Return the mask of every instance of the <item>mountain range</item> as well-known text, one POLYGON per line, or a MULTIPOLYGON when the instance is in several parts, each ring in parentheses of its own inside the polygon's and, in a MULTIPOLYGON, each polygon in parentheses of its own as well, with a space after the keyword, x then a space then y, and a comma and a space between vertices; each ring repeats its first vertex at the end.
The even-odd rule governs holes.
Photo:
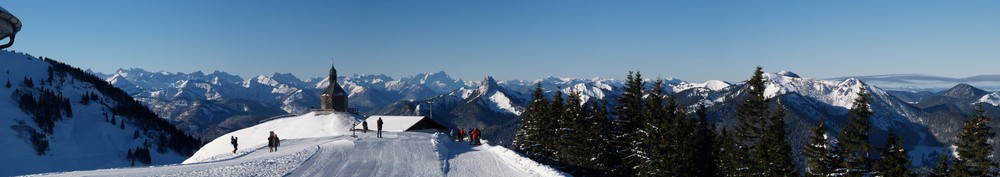
MULTIPOLYGON (((937 77, 912 77, 908 75, 877 76, 835 79, 819 79, 803 78, 793 72, 783 71, 764 75, 768 81, 767 97, 772 98, 789 109, 790 141, 798 157, 809 128, 821 117, 827 118, 830 134, 836 134, 845 121, 858 89, 864 86, 871 94, 871 104, 875 114, 872 120, 874 144, 878 146, 890 131, 906 135, 903 139, 916 167, 932 164, 937 154, 948 151, 946 147, 953 142, 962 121, 970 115, 974 105, 983 105, 991 117, 1000 117, 1000 94, 989 92, 968 84, 955 84, 953 88, 917 87, 926 80, 942 80, 937 77), (893 89, 882 89, 883 84, 893 89)), ((362 115, 388 114, 393 115, 428 115, 450 127, 463 128, 477 127, 483 129, 483 138, 501 145, 509 145, 520 125, 520 115, 531 100, 530 91, 539 83, 549 98, 557 91, 565 93, 580 91, 584 101, 608 100, 613 108, 622 92, 623 81, 599 78, 583 79, 559 77, 548 77, 536 80, 497 80, 488 76, 478 82, 452 79, 444 72, 418 74, 397 79, 384 75, 356 75, 337 78, 349 94, 349 106, 358 109, 362 115)), ((269 76, 262 75, 248 79, 218 71, 208 74, 200 72, 190 73, 151 72, 140 69, 121 69, 111 74, 94 74, 104 77, 110 83, 125 90, 181 129, 202 139, 211 139, 230 131, 250 126, 270 117, 291 114, 302 114, 318 106, 318 95, 329 83, 328 78, 311 78, 301 80, 290 74, 275 73, 269 76)), ((735 110, 743 96, 743 84, 714 80, 698 83, 666 78, 666 91, 677 96, 678 101, 692 109, 699 103, 708 105, 710 117, 724 126, 732 126, 735 110)), ((990 83, 989 77, 970 77, 981 83, 990 83)), ((802 158, 797 158, 800 165, 804 162, 802 158)))

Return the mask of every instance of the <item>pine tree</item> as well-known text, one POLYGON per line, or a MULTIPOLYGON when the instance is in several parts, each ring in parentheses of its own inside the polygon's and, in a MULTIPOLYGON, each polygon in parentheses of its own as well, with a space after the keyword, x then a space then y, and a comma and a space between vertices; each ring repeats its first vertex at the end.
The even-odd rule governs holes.
POLYGON ((125 125, 124 120, 126 119, 121 119, 121 123, 119 124, 119 128, 123 130, 124 130, 125 125))
POLYGON ((761 138, 755 145, 756 156, 755 158, 756 164, 760 165, 758 168, 760 174, 764 176, 795 176, 799 175, 796 171, 792 155, 792 149, 786 138, 787 136, 784 119, 785 115, 785 108, 779 104, 776 108, 776 111, 771 115, 766 123, 766 128, 761 138))
POLYGON ((7 79, 5 86, 7 88, 11 88, 12 86, 9 79, 7 79))
POLYGON ((627 77, 622 97, 618 100, 622 107, 618 108, 619 116, 615 122, 613 133, 614 142, 613 149, 619 152, 616 156, 621 157, 622 166, 612 168, 617 175, 635 175, 635 168, 641 163, 645 163, 646 157, 641 156, 637 147, 641 144, 641 140, 638 135, 638 130, 640 126, 644 125, 641 115, 643 111, 643 90, 645 84, 641 77, 641 73, 637 72, 633 75, 630 71, 627 77))
POLYGON ((958 174, 965 174, 973 176, 997 176, 998 164, 990 159, 990 156, 995 155, 989 140, 995 136, 995 133, 990 131, 989 123, 990 118, 986 116, 982 107, 977 107, 975 116, 965 121, 963 125, 963 131, 958 136, 957 148, 956 149, 959 159, 954 170, 958 174))
POLYGON ((745 153, 743 159, 738 159, 744 162, 734 162, 737 166, 732 168, 738 170, 737 174, 743 174, 753 176, 762 176, 762 170, 764 164, 759 164, 757 160, 767 160, 765 159, 759 159, 751 157, 751 154, 759 154, 754 156, 760 157, 760 150, 755 148, 768 127, 767 109, 769 100, 764 96, 765 83, 762 68, 758 66, 750 79, 746 81, 746 89, 747 97, 740 106, 737 113, 738 123, 733 136, 738 144, 738 150, 734 149, 733 153, 745 153))
POLYGON ((890 132, 886 142, 887 142, 885 147, 881 149, 882 158, 875 163, 874 168, 877 175, 884 176, 912 176, 911 171, 907 168, 911 162, 910 161, 907 155, 907 151, 905 150, 901 141, 894 132, 890 132))
POLYGON ((620 164, 620 158, 615 157, 613 150, 610 127, 610 122, 608 118, 607 104, 606 100, 601 100, 595 104, 591 110, 593 115, 585 122, 590 122, 588 130, 591 131, 583 131, 591 134, 586 137, 593 137, 586 140, 588 145, 583 149, 588 150, 590 158, 589 158, 585 166, 600 171, 600 174, 610 175, 610 168, 615 164, 620 164))
POLYGON ((715 124, 709 122, 707 109, 704 104, 698 104, 696 111, 698 118, 696 124, 697 129, 694 136, 696 139, 695 154, 694 163, 695 169, 694 173, 706 177, 715 177, 720 176, 719 171, 715 163, 718 159, 718 154, 716 153, 717 145, 716 138, 717 136, 714 130, 715 124))
POLYGON ((539 82, 532 93, 532 102, 522 115, 523 115, 522 125, 516 136, 515 140, 513 143, 515 148, 519 151, 536 160, 541 161, 551 156, 542 149, 545 149, 541 143, 543 136, 546 136, 543 129, 548 126, 543 124, 546 122, 542 119, 547 119, 545 114, 549 106, 546 98, 544 97, 542 88, 539 82))
POLYGON ((835 167, 834 161, 835 156, 831 153, 830 141, 826 133, 826 129, 825 118, 821 117, 816 126, 812 128, 812 134, 809 138, 809 144, 804 147, 803 153, 807 160, 807 176, 828 176, 835 167))
POLYGON ((873 113, 869 106, 868 99, 869 95, 863 85, 859 91, 850 112, 851 116, 848 122, 841 131, 838 137, 839 143, 837 147, 842 154, 840 156, 844 158, 842 165, 843 169, 838 170, 848 176, 862 176, 866 174, 870 171, 871 162, 870 157, 871 145, 869 139, 869 134, 870 130, 869 123, 869 118, 873 113))
POLYGON ((554 160, 558 162, 563 162, 567 152, 560 151, 568 148, 564 147, 565 134, 562 128, 569 121, 564 118, 565 104, 560 87, 558 87, 554 93, 552 102, 550 104, 547 118, 551 123, 546 135, 548 140, 541 142, 547 147, 547 151, 550 151, 554 160))
POLYGON ((947 155, 944 153, 942 153, 939 158, 938 163, 933 173, 928 176, 933 177, 945 177, 949 176, 949 171, 950 171, 948 163, 949 159, 947 155))
POLYGON ((585 111, 582 100, 580 91, 571 91, 567 96, 565 108, 563 113, 559 136, 560 136, 561 158, 564 163, 577 166, 583 165, 582 164, 586 155, 582 153, 581 149, 587 144, 583 144, 585 138, 581 132, 585 128, 584 116, 588 116, 589 111, 585 111))
POLYGON ((724 128, 716 141, 720 143, 716 153, 719 154, 719 158, 716 162, 717 168, 719 169, 719 173, 723 176, 741 177, 742 176, 754 176, 747 173, 746 164, 748 163, 752 163, 748 157, 747 147, 745 148, 727 131, 724 128))
MULTIPOLYGON (((681 165, 679 164, 674 164, 667 159, 667 151, 677 149, 670 149, 669 145, 671 145, 675 142, 662 141, 668 137, 673 136, 666 132, 670 130, 674 127, 669 127, 672 118, 667 118, 667 109, 664 104, 663 87, 663 79, 658 79, 653 83, 653 87, 645 99, 641 116, 643 123, 636 132, 638 143, 633 145, 638 150, 634 151, 634 155, 643 162, 636 164, 637 176, 676 176, 676 174, 666 172, 667 168, 671 168, 671 165, 681 165)), ((679 153, 675 151, 672 153, 679 153)))

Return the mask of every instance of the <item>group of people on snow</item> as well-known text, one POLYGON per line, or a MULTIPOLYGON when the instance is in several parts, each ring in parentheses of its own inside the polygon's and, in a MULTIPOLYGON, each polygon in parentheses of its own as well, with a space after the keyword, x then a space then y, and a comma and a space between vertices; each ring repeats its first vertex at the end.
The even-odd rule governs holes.
MULTIPOLYGON (((269 152, 273 152, 277 151, 277 147, 280 146, 280 140, 274 131, 270 131, 270 135, 267 139, 268 142, 269 152)), ((233 145, 233 149, 232 153, 236 153, 238 149, 238 137, 232 136, 231 137, 231 144, 233 145)))
MULTIPOLYGON (((382 132, 383 122, 381 118, 382 117, 379 117, 376 123, 377 125, 377 138, 382 138, 382 132)), ((363 133, 367 133, 368 127, 367 121, 362 121, 362 127, 363 133)))
POLYGON ((471 128, 470 127, 468 131, 462 130, 464 129, 459 128, 457 134, 453 129, 450 134, 453 136, 456 141, 461 142, 465 141, 465 137, 469 137, 468 141, 470 145, 481 145, 481 133, 479 129, 477 128, 471 128))

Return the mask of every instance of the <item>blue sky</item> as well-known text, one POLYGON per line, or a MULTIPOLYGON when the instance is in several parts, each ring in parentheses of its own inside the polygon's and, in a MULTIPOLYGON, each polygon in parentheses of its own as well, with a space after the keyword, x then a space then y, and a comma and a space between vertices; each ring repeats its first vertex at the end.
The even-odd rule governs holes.
POLYGON ((118 68, 142 68, 155 71, 188 72, 221 70, 246 77, 277 72, 292 73, 301 78, 325 75, 333 57, 342 75, 383 73, 397 78, 418 73, 445 71, 454 77, 477 81, 488 74, 498 79, 538 79, 546 76, 623 78, 629 70, 641 70, 646 77, 669 77, 698 82, 711 79, 737 81, 747 79, 756 65, 763 66, 767 71, 790 70, 804 77, 821 78, 860 75, 916 73, 955 77, 1000 73, 1000 10, 1000 1, 565 1, 460 1, 446 0, 424 1, 403 0, 367 1, 130 1, 107 0, 87 1, 70 0, 63 1, 11 0, 0 3, 23 21, 24 27, 12 49, 38 56, 46 56, 80 67, 108 73, 118 68))

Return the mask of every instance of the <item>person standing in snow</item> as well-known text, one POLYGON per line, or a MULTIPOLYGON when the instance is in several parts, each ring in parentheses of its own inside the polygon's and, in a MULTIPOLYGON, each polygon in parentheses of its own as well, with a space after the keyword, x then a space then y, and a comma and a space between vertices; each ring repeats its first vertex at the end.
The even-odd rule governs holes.
POLYGON ((270 135, 268 138, 268 144, 269 150, 270 152, 274 152, 277 151, 277 148, 279 144, 279 140, 275 133, 272 131, 270 131, 270 135))
POLYGON ((368 125, 367 126, 367 122, 366 120, 362 122, 363 129, 363 133, 367 133, 368 125))
POLYGON ((475 133, 474 130, 475 129, 470 128, 469 131, 468 130, 470 136, 469 145, 473 145, 475 141, 473 141, 477 138, 475 133))
POLYGON ((377 121, 377 130, 378 128, 377 136, 378 138, 382 138, 382 132, 383 122, 381 118, 379 116, 379 119, 377 121))
POLYGON ((237 141, 238 138, 234 136, 231 136, 231 144, 232 144, 234 148, 233 152, 234 154, 236 153, 238 144, 237 141))
POLYGON ((480 140, 481 140, 481 130, 477 128, 476 130, 475 128, 476 136, 476 140, 475 144, 477 145, 481 145, 482 144, 480 140))
POLYGON ((458 138, 458 142, 462 142, 464 138, 464 130, 460 128, 459 127, 458 138))

